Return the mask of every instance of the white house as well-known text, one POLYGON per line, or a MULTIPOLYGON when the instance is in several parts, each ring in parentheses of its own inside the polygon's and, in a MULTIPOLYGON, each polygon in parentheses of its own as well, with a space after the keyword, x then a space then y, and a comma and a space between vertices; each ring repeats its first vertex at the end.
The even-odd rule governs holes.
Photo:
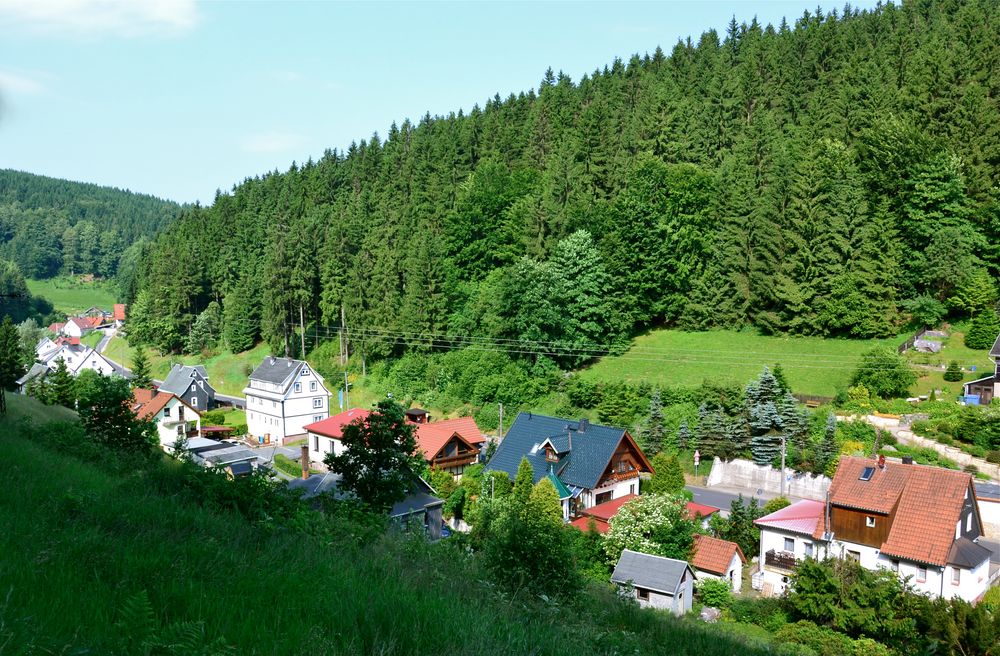
POLYGON ((160 446, 166 450, 170 450, 179 437, 197 437, 200 432, 200 413, 186 402, 173 394, 164 392, 155 392, 145 389, 136 389, 133 393, 134 398, 133 411, 139 419, 152 419, 156 424, 160 446))
POLYGON ((708 578, 727 580, 730 584, 732 591, 737 594, 741 590, 743 570, 746 559, 739 546, 733 542, 699 534, 694 536, 694 545, 693 554, 690 562, 699 579, 708 578))
POLYGON ((321 376, 306 362, 285 358, 268 357, 250 374, 248 386, 243 390, 246 400, 247 423, 249 434, 265 443, 276 442, 281 445, 289 436, 305 436, 305 426, 327 418, 329 411, 329 393, 321 376))
POLYGON ((909 581, 916 591, 943 598, 957 597, 973 602, 981 598, 990 584, 990 551, 979 543, 983 525, 976 500, 972 477, 968 473, 921 465, 844 456, 831 485, 827 502, 802 501, 756 521, 761 533, 762 585, 771 584, 772 592, 781 592, 799 558, 832 556, 857 560, 866 569, 888 568, 909 581))
POLYGON ((103 323, 100 317, 70 317, 62 327, 62 333, 67 336, 79 338, 91 332, 97 328, 103 323))
POLYGON ((59 360, 65 361, 67 369, 71 375, 76 376, 82 371, 88 369, 95 371, 103 375, 119 374, 119 369, 96 350, 75 341, 69 341, 57 342, 56 349, 49 349, 43 357, 38 360, 52 370, 57 368, 59 360))
POLYGON ((691 610, 695 573, 685 561, 641 553, 625 549, 622 554, 611 577, 612 582, 618 584, 623 593, 631 589, 631 593, 640 605, 669 611, 679 617, 691 610))
POLYGON ((371 413, 367 410, 354 408, 330 417, 306 425, 304 429, 307 434, 308 455, 311 462, 322 462, 328 453, 339 455, 345 450, 341 439, 344 426, 359 419, 363 420, 371 413))

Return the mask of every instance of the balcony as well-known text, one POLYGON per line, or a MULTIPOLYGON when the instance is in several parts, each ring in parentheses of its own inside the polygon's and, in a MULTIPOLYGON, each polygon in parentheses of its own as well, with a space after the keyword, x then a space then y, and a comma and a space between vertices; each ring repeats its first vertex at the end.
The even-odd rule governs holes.
POLYGON ((784 551, 776 551, 772 549, 765 553, 765 566, 785 572, 792 572, 796 569, 797 562, 794 554, 784 551))

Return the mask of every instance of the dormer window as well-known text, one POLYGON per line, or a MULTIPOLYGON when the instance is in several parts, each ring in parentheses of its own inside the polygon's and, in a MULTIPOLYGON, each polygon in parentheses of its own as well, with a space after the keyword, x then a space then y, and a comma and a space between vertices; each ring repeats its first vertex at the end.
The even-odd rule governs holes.
POLYGON ((551 446, 546 446, 546 462, 558 462, 558 456, 554 450, 551 446))
POLYGON ((871 528, 875 527, 876 523, 876 520, 874 516, 866 516, 866 527, 871 528))

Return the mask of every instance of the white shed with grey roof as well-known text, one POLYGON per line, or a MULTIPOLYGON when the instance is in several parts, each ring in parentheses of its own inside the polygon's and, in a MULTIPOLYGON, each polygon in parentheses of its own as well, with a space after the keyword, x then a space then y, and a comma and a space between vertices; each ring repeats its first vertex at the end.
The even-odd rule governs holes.
POLYGON ((626 549, 622 553, 610 580, 619 586, 622 592, 636 599, 640 605, 671 611, 674 615, 681 616, 691 610, 695 573, 687 562, 680 560, 636 552, 626 549))

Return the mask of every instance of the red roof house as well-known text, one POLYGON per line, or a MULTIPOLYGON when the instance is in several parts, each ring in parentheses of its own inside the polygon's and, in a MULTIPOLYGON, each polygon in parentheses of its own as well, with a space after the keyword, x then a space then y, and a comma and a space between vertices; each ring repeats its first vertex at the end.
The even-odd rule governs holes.
POLYGON ((126 304, 113 304, 113 319, 116 321, 124 321, 126 313, 126 304))
MULTIPOLYGON (((584 531, 589 530, 591 525, 590 520, 594 520, 594 527, 598 532, 603 534, 608 532, 610 519, 618 512, 621 507, 633 499, 638 498, 636 494, 631 494, 582 510, 582 516, 572 521, 572 525, 584 531)), ((707 519, 711 514, 718 512, 718 508, 692 502, 687 502, 687 509, 691 519, 707 519)))
POLYGON ((354 408, 322 420, 304 426, 304 430, 308 433, 322 436, 337 440, 342 439, 343 433, 343 428, 348 424, 359 419, 363 420, 368 417, 370 411, 358 408, 354 408))
POLYGON ((486 439, 471 416, 454 419, 415 424, 415 435, 419 452, 432 467, 444 470, 459 476, 466 466, 478 460, 480 446, 486 439))

